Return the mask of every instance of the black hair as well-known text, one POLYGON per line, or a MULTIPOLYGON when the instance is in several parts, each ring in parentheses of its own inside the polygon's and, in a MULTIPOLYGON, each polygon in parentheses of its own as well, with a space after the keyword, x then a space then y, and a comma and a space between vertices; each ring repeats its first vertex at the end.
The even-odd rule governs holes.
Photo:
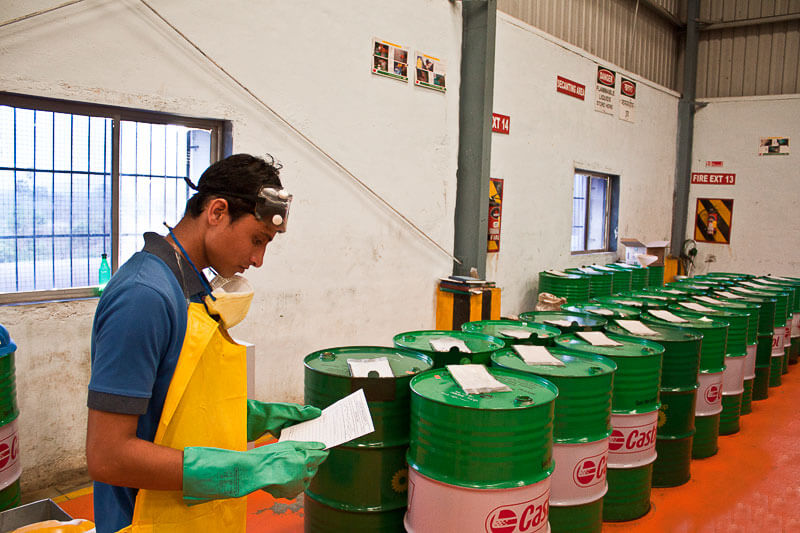
POLYGON ((197 191, 187 202, 185 214, 195 218, 201 215, 210 200, 223 197, 228 203, 228 211, 232 222, 245 215, 254 213, 257 194, 264 185, 282 188, 279 172, 282 167, 272 156, 266 155, 269 160, 247 154, 235 154, 214 163, 205 170, 195 186, 187 179, 189 186, 197 191), (246 199, 252 196, 252 200, 246 199))

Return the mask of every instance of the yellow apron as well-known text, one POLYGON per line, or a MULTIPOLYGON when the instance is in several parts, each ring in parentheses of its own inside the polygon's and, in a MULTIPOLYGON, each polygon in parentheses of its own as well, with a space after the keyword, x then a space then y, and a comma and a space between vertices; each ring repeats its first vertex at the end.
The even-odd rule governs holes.
MULTIPOLYGON (((186 335, 175 371, 170 384, 154 443, 177 449, 194 446, 211 447, 245 451, 247 430, 246 349, 232 340, 224 329, 208 315, 203 304, 189 303, 186 335)), ((246 497, 213 501, 189 507, 183 502, 182 491, 142 490, 138 491, 131 525, 120 531, 128 533, 184 532, 189 533, 244 533, 246 529, 246 497)))

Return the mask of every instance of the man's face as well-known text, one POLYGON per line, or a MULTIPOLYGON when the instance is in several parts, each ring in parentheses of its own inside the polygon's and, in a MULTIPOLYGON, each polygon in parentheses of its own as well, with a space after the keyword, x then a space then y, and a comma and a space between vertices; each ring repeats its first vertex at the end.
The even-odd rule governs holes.
POLYGON ((237 273, 241 273, 251 266, 261 267, 266 247, 273 238, 277 232, 277 228, 266 221, 259 221, 251 214, 244 215, 231 223, 230 216, 226 213, 218 225, 213 228, 206 236, 206 252, 210 266, 220 275, 224 277, 231 277, 237 273))

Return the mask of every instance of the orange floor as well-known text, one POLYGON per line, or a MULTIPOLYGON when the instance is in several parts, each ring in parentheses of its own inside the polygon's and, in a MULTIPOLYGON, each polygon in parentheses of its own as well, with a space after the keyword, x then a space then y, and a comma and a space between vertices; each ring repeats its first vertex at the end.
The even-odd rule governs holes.
MULTIPOLYGON (((741 433, 719 438, 719 453, 713 457, 692 462, 692 479, 683 486, 666 489, 652 489, 652 510, 640 520, 623 523, 604 523, 603 532, 621 531, 639 533, 756 533, 800 532, 800 419, 798 415, 800 400, 800 366, 794 365, 784 377, 782 386, 769 389, 770 398, 753 403, 753 412, 741 419, 741 433)), ((303 506, 299 501, 276 500, 260 490, 248 498, 248 532, 303 533, 303 506)), ((57 503, 72 517, 93 519, 91 491, 88 487, 57 499, 57 503)))

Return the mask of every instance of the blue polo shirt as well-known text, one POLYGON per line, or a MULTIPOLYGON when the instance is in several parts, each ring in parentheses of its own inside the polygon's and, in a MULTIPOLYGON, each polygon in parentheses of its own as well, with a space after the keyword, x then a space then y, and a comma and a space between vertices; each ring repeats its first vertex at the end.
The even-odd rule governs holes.
MULTIPOLYGON (((91 343, 91 373, 87 404, 92 409, 115 413, 139 415, 137 437, 149 441, 154 440, 166 396, 186 334, 188 301, 197 298, 202 291, 200 280, 185 260, 178 257, 170 244, 162 237, 154 233, 146 233, 144 250, 133 255, 112 277, 100 298, 94 319, 91 343)), ((97 533, 115 532, 131 523, 137 490, 94 482, 94 513, 97 533)))

